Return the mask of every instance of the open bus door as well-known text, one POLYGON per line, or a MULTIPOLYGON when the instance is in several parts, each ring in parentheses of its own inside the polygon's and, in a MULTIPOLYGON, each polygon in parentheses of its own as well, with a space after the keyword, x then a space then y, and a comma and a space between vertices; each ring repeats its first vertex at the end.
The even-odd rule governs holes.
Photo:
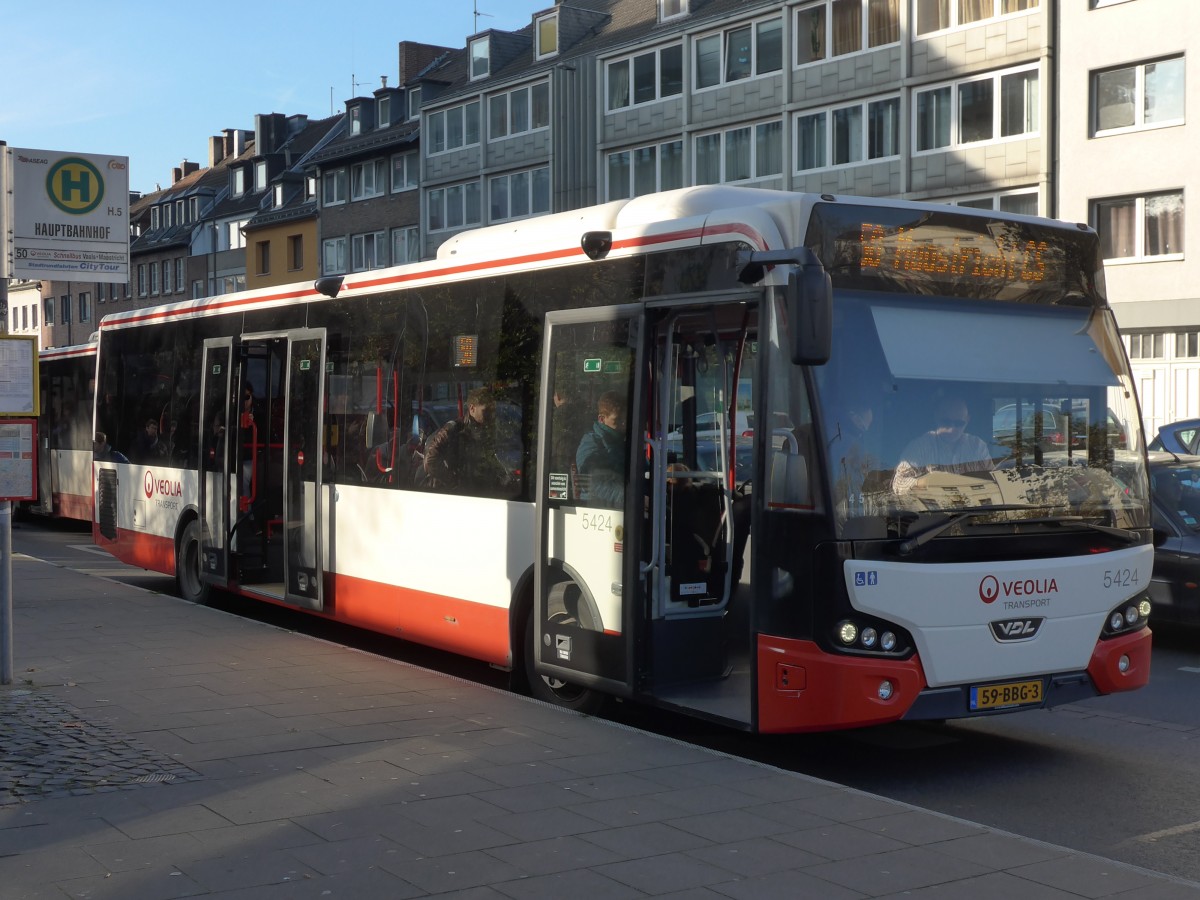
POLYGON ((571 703, 573 686, 620 695, 637 694, 746 725, 752 720, 753 678, 748 548, 749 510, 754 434, 732 434, 731 423, 751 414, 757 338, 757 304, 737 296, 699 307, 693 301, 547 313, 542 394, 544 398, 538 468, 538 536, 534 615, 534 671, 555 688, 555 700, 571 703), (627 415, 617 432, 623 464, 621 497, 612 496, 610 479, 586 465, 586 452, 602 437, 606 396, 619 398, 627 415))
POLYGON ((541 677, 561 704, 582 706, 588 688, 622 696, 631 695, 633 686, 633 652, 640 563, 641 510, 644 500, 642 434, 629 413, 641 359, 640 342, 644 318, 640 306, 549 312, 546 319, 537 495, 538 514, 531 682, 541 677), (597 432, 599 407, 603 399, 609 409, 615 401, 621 420, 611 432, 597 432), (604 446, 589 446, 600 455, 579 452, 582 441, 604 446))
POLYGON ((235 353, 229 341, 206 341, 206 393, 223 390, 227 438, 217 452, 223 463, 211 475, 206 471, 202 508, 205 518, 206 580, 232 584, 240 589, 305 609, 323 609, 322 514, 322 419, 324 396, 325 330, 299 329, 280 333, 243 336, 235 353), (216 363, 237 359, 232 382, 216 374, 216 363), (227 578, 219 578, 220 560, 225 559, 227 578), (216 567, 207 566, 210 551, 216 567))
POLYGON ((203 419, 198 440, 200 444, 200 507, 201 521, 199 577, 203 582, 222 588, 227 585, 229 574, 229 548, 231 495, 230 488, 231 452, 227 436, 234 432, 229 426, 233 361, 232 338, 217 338, 204 340, 200 400, 203 419))

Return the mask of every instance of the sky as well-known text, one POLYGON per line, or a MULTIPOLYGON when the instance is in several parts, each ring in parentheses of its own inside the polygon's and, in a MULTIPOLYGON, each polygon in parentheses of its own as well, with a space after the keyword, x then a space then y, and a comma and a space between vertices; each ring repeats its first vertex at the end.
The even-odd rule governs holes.
POLYGON ((0 139, 12 147, 130 157, 130 190, 148 192, 170 184, 171 170, 185 159, 207 166, 208 138, 229 127, 253 130, 256 113, 306 114, 315 120, 343 111, 347 98, 373 93, 387 74, 390 86, 398 83, 398 43, 405 39, 462 49, 469 35, 488 29, 515 30, 531 23, 532 14, 552 7, 555 0, 355 0, 351 3, 308 0, 210 0, 200 3, 164 3, 160 0, 112 0, 104 4, 74 0, 5 0, 0 106, 0 139))

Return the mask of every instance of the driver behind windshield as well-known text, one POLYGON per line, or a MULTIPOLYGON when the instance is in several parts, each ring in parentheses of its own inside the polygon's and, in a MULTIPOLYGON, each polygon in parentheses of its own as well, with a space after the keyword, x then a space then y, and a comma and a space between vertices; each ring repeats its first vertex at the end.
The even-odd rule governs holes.
POLYGON ((925 487, 927 475, 934 472, 967 472, 991 470, 995 467, 984 440, 965 431, 969 421, 968 407, 963 399, 955 397, 943 397, 935 406, 935 427, 912 440, 905 448, 895 471, 892 484, 893 492, 901 494, 925 487))

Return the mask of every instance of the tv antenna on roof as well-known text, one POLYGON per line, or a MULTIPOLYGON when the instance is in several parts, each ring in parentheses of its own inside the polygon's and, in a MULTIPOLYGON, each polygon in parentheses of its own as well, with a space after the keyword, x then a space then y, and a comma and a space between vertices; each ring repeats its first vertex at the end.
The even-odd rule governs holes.
POLYGON ((474 12, 474 33, 479 33, 479 17, 493 17, 491 14, 483 13, 478 10, 478 0, 474 0, 473 6, 474 12))

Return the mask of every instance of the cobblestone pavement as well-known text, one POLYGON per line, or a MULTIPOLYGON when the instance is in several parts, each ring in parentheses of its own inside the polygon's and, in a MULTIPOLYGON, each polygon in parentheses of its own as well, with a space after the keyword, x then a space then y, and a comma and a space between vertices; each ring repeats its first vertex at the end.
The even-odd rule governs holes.
POLYGON ((159 783, 178 783, 201 778, 196 772, 164 755, 118 734, 104 724, 91 721, 45 692, 11 687, 0 688, 0 807, 51 797, 72 796, 131 789, 159 783))

